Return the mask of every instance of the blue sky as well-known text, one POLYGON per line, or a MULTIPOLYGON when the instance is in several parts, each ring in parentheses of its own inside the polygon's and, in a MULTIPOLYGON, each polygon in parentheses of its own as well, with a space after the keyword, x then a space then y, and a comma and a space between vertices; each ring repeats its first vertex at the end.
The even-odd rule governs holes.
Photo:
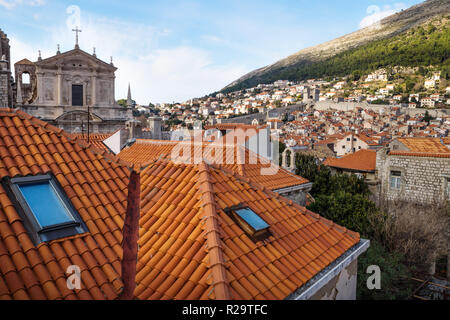
POLYGON ((75 35, 70 30, 73 25, 81 25, 80 48, 91 53, 95 45, 98 58, 109 62, 110 56, 119 69, 116 74, 116 99, 126 97, 127 86, 130 81, 133 95, 138 103, 183 101, 219 90, 237 78, 252 70, 267 65, 307 47, 316 45, 354 31, 382 17, 421 2, 417 0, 323 0, 319 1, 303 0, 256 1, 252 0, 201 0, 130 1, 108 0, 73 1, 49 0, 0 0, 0 28, 10 36, 13 63, 25 57, 35 62, 40 49, 44 58, 55 54, 57 44, 61 44, 61 51, 73 49, 75 35))

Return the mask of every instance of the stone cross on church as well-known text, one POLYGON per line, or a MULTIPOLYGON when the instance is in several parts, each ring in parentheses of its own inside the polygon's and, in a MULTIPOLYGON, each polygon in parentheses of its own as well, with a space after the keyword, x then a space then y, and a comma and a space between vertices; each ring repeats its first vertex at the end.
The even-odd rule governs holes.
POLYGON ((75 48, 79 49, 77 48, 79 48, 78 41, 78 33, 80 33, 83 31, 80 29, 78 29, 78 26, 74 29, 71 30, 76 33, 76 41, 75 48))

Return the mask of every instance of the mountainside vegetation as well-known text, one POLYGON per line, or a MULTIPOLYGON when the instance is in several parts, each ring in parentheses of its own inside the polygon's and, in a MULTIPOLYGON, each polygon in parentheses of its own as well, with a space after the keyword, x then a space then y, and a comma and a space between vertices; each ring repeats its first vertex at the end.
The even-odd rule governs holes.
POLYGON ((271 83, 277 80, 301 81, 306 79, 351 76, 353 80, 358 80, 361 76, 366 75, 378 69, 397 66, 406 67, 425 67, 432 66, 441 70, 441 77, 448 79, 450 75, 450 32, 449 27, 450 15, 418 27, 413 28, 404 33, 390 38, 374 41, 354 49, 347 50, 323 61, 313 62, 305 60, 293 65, 268 71, 259 75, 244 80, 224 89, 223 92, 232 92, 255 86, 261 83, 271 83))

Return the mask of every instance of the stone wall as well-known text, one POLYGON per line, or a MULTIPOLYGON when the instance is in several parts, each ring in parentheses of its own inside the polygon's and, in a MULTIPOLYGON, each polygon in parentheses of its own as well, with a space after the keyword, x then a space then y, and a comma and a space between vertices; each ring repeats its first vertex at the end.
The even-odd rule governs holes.
POLYGON ((7 62, 5 61, 1 61, 0 59, 0 108, 4 108, 9 106, 9 82, 10 74, 8 69, 7 68, 7 62))
POLYGON ((12 96, 11 77, 10 51, 9 40, 6 35, 0 28, 0 107, 12 107, 12 96))
POLYGON ((18 105, 28 104, 32 103, 36 98, 37 92, 37 88, 36 69, 34 65, 28 61, 22 61, 14 65, 15 73, 16 85, 19 93, 20 90, 20 97, 18 93, 15 103, 20 104, 18 105), (27 84, 22 81, 23 74, 28 74, 31 81, 27 84))
POLYGON ((356 300, 357 270, 357 258, 345 268, 337 275, 311 297, 310 300, 356 300))
POLYGON ((401 200, 415 203, 428 204, 436 204, 441 203, 446 200, 446 189, 450 179, 450 158, 420 157, 389 155, 386 154, 386 149, 382 149, 377 152, 377 176, 380 181, 380 191, 381 197, 387 200, 401 200), (401 174, 401 185, 400 189, 391 188, 390 181, 391 171, 399 171, 401 174))
MULTIPOLYGON (((379 113, 380 110, 389 111, 394 107, 399 107, 399 105, 380 105, 370 104, 366 102, 359 102, 361 103, 353 102, 344 102, 336 103, 332 101, 321 101, 314 104, 313 109, 321 111, 333 110, 342 111, 354 111, 358 107, 369 110, 379 113)), ((450 114, 450 109, 435 109, 431 110, 423 109, 413 109, 402 107, 400 107, 401 114, 406 114, 412 117, 420 113, 424 114, 427 110, 431 116, 436 117, 440 117, 445 116, 450 114)))
POLYGON ((291 200, 301 206, 306 206, 306 201, 307 199, 306 192, 302 190, 298 190, 294 191, 285 193, 280 193, 280 195, 290 200, 291 200))
POLYGON ((303 110, 304 106, 303 104, 296 104, 285 107, 274 109, 268 111, 263 113, 258 113, 241 116, 228 119, 217 119, 217 123, 237 123, 252 124, 253 120, 266 121, 270 117, 269 113, 274 113, 277 115, 273 117, 280 117, 284 114, 290 114, 295 111, 303 110))

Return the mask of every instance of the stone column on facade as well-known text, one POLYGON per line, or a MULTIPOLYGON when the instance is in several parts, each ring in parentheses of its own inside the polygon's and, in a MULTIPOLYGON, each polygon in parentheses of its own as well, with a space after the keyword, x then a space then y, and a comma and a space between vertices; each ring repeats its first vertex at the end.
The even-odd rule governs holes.
POLYGON ((113 107, 115 103, 115 75, 113 75, 112 78, 112 93, 111 97, 112 101, 110 102, 113 107))
POLYGON ((37 92, 38 92, 37 99, 38 104, 43 104, 44 101, 43 96, 43 77, 43 73, 38 67, 38 69, 36 72, 37 92))
POLYGON ((287 150, 285 150, 282 154, 282 167, 286 167, 287 165, 287 150))
POLYGON ((96 99, 96 91, 97 77, 97 73, 94 69, 94 71, 91 77, 91 81, 92 85, 91 84, 92 89, 91 98, 91 103, 92 107, 95 107, 97 102, 96 99))
POLYGON ((62 85, 63 87, 62 80, 62 70, 61 66, 58 66, 57 77, 57 104, 58 106, 62 106, 62 85))
POLYGON ((16 102, 18 105, 22 105, 23 104, 22 89, 22 80, 20 76, 19 79, 15 80, 17 81, 16 87, 17 85, 16 102))
POLYGON ((290 154, 291 159, 290 164, 290 169, 293 170, 295 169, 295 153, 292 149, 291 151, 291 156, 290 154))
POLYGON ((88 103, 87 102, 88 88, 89 80, 85 80, 84 82, 83 80, 83 106, 87 106, 88 103))

